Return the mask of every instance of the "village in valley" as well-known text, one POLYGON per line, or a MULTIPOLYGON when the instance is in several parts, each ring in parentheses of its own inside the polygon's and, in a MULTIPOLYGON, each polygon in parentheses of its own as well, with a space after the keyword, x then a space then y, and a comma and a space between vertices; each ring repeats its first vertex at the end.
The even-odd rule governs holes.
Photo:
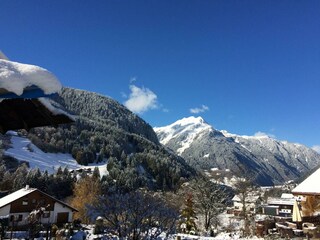
POLYGON ((234 0, 173 0, 111 0, 43 1, 0 0, 0 239, 54 240, 205 240, 320 239, 320 116, 319 111, 320 67, 320 1, 282 0, 278 1, 234 0))

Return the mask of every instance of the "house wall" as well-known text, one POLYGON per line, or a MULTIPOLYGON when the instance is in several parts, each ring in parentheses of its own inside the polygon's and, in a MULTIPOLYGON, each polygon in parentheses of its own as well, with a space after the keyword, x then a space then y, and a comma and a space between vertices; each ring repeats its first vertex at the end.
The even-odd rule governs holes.
POLYGON ((292 215, 293 206, 287 205, 280 205, 279 208, 279 215, 285 217, 291 217, 292 215))
POLYGON ((26 212, 23 212, 19 213, 14 213, 12 214, 11 212, 9 219, 9 225, 12 226, 23 226, 28 224, 28 222, 27 218, 29 215, 30 214, 26 212), (14 220, 14 222, 11 221, 12 217, 14 220))
POLYGON ((38 191, 35 191, 21 198, 16 200, 0 209, 0 216, 4 216, 9 215, 9 222, 10 226, 14 225, 15 226, 20 226, 28 224, 27 218, 32 211, 41 207, 44 207, 46 213, 50 214, 46 216, 42 215, 40 219, 41 223, 47 224, 48 223, 56 223, 57 219, 58 213, 68 213, 68 217, 67 221, 72 223, 73 214, 72 209, 56 201, 52 198, 47 195, 42 193, 38 191), (14 222, 10 221, 10 219, 14 219, 14 222))
MULTIPOLYGON (((246 211, 254 213, 256 212, 256 207, 255 203, 248 203, 250 202, 246 203, 246 211)), ((240 202, 238 202, 234 201, 234 207, 235 211, 240 212, 242 212, 243 204, 240 202)))
POLYGON ((73 218, 73 213, 71 209, 63 205, 58 202, 56 202, 54 206, 54 222, 57 222, 57 217, 58 213, 67 212, 68 212, 69 216, 68 217, 68 222, 72 222, 73 218))
POLYGON ((266 215, 274 216, 278 216, 279 214, 279 207, 277 206, 271 206, 265 205, 267 206, 263 206, 262 209, 262 213, 266 215))
POLYGON ((10 205, 6 205, 8 206, 4 206, 3 208, 0 208, 0 216, 4 216, 9 215, 10 211, 10 205))
POLYGON ((39 208, 40 207, 44 207, 49 211, 53 211, 55 201, 53 199, 46 195, 38 191, 35 191, 21 198, 16 200, 11 203, 10 213, 12 213, 31 212, 31 211, 39 208))

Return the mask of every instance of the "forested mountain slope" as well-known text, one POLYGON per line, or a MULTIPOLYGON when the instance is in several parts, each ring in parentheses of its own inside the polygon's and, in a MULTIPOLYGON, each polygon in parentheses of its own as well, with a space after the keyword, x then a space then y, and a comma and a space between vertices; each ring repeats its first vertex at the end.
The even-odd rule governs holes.
POLYGON ((107 177, 109 182, 115 182, 127 188, 135 188, 143 186, 147 186, 153 188, 173 188, 184 178, 188 178, 195 174, 195 170, 192 168, 180 157, 169 151, 159 143, 156 135, 150 125, 117 102, 107 97, 87 91, 65 88, 61 92, 57 97, 53 99, 53 104, 62 108, 74 116, 76 122, 71 125, 64 125, 57 127, 45 127, 33 129, 28 133, 28 137, 32 142, 43 150, 49 152, 58 152, 71 153, 78 163, 85 165, 92 162, 103 161, 107 160, 109 174, 107 177))

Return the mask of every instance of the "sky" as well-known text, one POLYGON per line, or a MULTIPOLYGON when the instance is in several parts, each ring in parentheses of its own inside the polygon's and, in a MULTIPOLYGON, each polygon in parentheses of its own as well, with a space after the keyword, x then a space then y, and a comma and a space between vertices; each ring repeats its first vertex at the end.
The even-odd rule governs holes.
POLYGON ((240 135, 266 134, 281 140, 300 143, 320 151, 320 103, 319 99, 320 79, 320 0, 304 0, 169 0, 46 0, 0 0, 0 49, 13 61, 38 65, 47 69, 55 74, 64 86, 92 91, 111 97, 126 106, 154 127, 166 126, 184 117, 200 116, 217 129, 240 135))

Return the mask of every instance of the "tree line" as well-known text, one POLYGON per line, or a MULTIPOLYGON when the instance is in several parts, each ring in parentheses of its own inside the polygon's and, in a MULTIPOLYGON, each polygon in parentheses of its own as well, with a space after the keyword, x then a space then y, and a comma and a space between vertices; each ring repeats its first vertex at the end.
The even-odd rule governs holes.
POLYGON ((232 196, 230 189, 225 188, 211 181, 205 177, 200 177, 182 185, 176 192, 168 191, 150 191, 144 188, 137 189, 136 191, 123 192, 119 191, 112 191, 104 192, 100 179, 92 176, 87 176, 76 183, 74 187, 74 194, 70 204, 80 211, 74 215, 85 223, 93 223, 102 219, 103 223, 96 229, 97 233, 104 230, 112 233, 120 238, 137 239, 147 238, 155 239, 160 233, 165 232, 168 234, 184 231, 188 233, 193 232, 198 232, 202 230, 209 232, 219 224, 218 216, 226 207, 232 196), (204 217, 197 219, 199 215, 204 217), (181 227, 186 226, 184 230, 181 227))

